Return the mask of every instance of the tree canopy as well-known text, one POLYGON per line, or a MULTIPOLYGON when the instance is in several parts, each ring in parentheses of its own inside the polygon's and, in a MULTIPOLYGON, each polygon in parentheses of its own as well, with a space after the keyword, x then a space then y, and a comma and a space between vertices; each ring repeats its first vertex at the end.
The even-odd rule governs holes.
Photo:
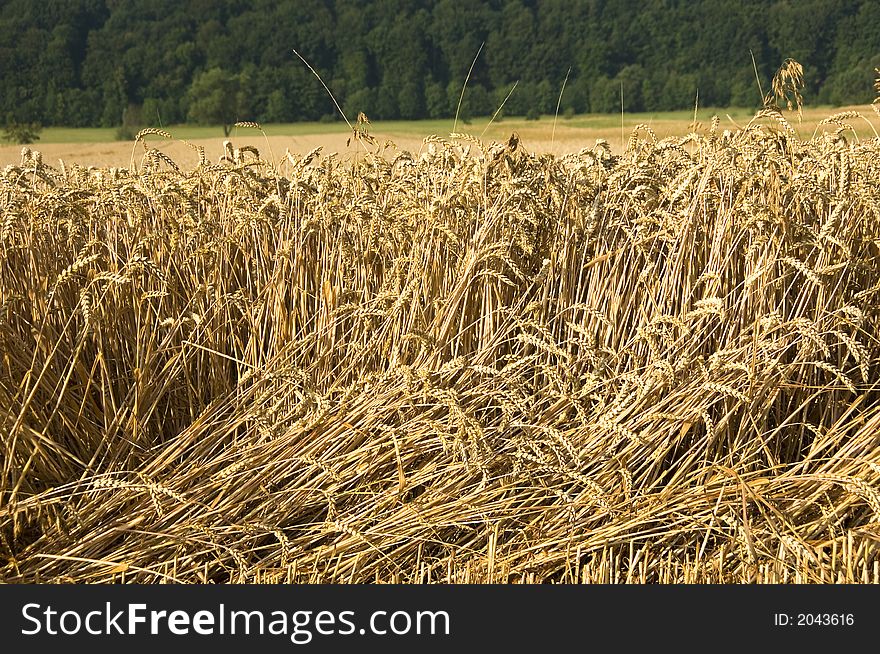
POLYGON ((335 108, 323 88, 292 51, 298 50, 323 78, 350 117, 361 111, 376 119, 447 117, 454 115, 462 86, 477 50, 484 44, 468 84, 462 115, 490 115, 518 82, 504 109, 509 116, 554 112, 563 80, 569 74, 560 112, 619 112, 622 89, 627 111, 659 111, 692 107, 697 90, 702 106, 757 106, 761 100, 751 59, 753 53, 764 87, 785 58, 792 57, 804 65, 806 103, 840 104, 871 102, 874 68, 880 65, 880 4, 872 0, 744 0, 735 3, 724 0, 206 0, 179 2, 168 0, 0 0, 0 114, 19 122, 77 126, 118 126, 133 105, 149 124, 195 121, 227 124, 240 120, 283 122, 337 117, 335 108))

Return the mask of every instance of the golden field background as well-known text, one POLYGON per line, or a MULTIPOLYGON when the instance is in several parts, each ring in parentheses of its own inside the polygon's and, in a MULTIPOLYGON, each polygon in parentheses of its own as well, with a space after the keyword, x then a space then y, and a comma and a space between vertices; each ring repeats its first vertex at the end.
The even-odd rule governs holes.
MULTIPOLYGON (((478 136, 485 142, 505 141, 515 131, 532 152, 563 156, 594 145, 597 139, 606 140, 616 155, 623 152, 633 128, 638 125, 648 125, 658 138, 680 137, 693 131, 704 132, 709 130, 713 114, 719 116, 719 130, 739 130, 749 123, 754 112, 739 108, 726 109, 699 109, 695 124, 693 112, 682 111, 651 114, 585 115, 572 118, 544 116, 538 121, 509 117, 491 123, 489 117, 476 118, 469 124, 458 123, 455 130, 478 136)), ((104 167, 129 167, 140 162, 143 149, 133 149, 131 141, 113 141, 111 129, 48 128, 39 141, 32 146, 41 152, 46 163, 57 166, 60 159, 69 164, 104 167)), ((301 155, 317 147, 343 155, 357 153, 358 148, 348 142, 350 135, 344 122, 329 125, 320 123, 265 126, 266 138, 247 129, 235 128, 229 138, 234 145, 252 144, 260 148, 264 159, 276 164, 283 159, 286 151, 301 155)), ((214 163, 225 153, 221 127, 197 128, 190 126, 172 126, 167 128, 173 139, 150 138, 149 145, 164 153, 186 169, 198 164, 198 155, 184 141, 203 147, 209 160, 214 163)), ((391 141, 397 149, 418 153, 422 148, 426 137, 437 134, 448 134, 455 124, 450 120, 376 122, 370 129, 379 144, 391 141)), ((787 116, 798 138, 809 140, 818 131, 834 131, 837 125, 821 124, 829 115, 858 112, 867 118, 873 114, 868 106, 833 107, 805 107, 800 122, 794 114, 787 116)), ((21 145, 1 144, 0 149, 0 166, 20 164, 21 145)), ((850 138, 873 138, 875 125, 856 118, 851 124, 850 138)))

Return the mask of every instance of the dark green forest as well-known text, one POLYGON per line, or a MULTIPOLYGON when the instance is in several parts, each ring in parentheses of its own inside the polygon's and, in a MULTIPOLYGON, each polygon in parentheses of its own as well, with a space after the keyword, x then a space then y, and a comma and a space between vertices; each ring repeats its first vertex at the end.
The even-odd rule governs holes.
POLYGON ((518 82, 503 111, 509 116, 554 112, 562 84, 570 70, 560 112, 619 112, 622 89, 626 111, 657 111, 692 107, 698 89, 701 106, 757 106, 761 101, 750 51, 765 89, 783 59, 792 57, 804 65, 806 104, 870 103, 875 66, 880 66, 880 4, 875 0, 488 0, 371 0, 186 0, 7 0, 0 2, 0 117, 49 125, 114 126, 126 121, 146 124, 254 120, 267 123, 339 118, 325 90, 292 50, 297 49, 318 71, 351 119, 361 110, 372 119, 442 118, 454 115, 464 80, 480 45, 484 44, 469 81, 462 115, 490 115, 518 82))

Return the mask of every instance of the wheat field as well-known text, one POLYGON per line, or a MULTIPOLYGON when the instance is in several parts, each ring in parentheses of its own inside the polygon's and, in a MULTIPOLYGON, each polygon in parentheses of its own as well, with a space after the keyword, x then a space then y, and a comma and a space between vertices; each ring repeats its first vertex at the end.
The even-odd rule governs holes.
POLYGON ((172 135, 149 129, 138 136, 129 168, 52 167, 29 149, 0 175, 0 575, 7 582, 616 583, 878 583, 880 579, 880 138, 856 135, 878 124, 871 112, 831 115, 812 139, 798 139, 781 110, 765 109, 740 130, 722 130, 716 121, 695 133, 659 139, 648 126, 636 127, 622 155, 602 141, 569 155, 535 154, 516 135, 495 144, 462 134, 428 138, 414 153, 379 144, 359 124, 349 157, 313 151, 274 160, 261 150, 257 124, 252 146, 230 147, 220 160, 183 168, 144 139, 172 135))

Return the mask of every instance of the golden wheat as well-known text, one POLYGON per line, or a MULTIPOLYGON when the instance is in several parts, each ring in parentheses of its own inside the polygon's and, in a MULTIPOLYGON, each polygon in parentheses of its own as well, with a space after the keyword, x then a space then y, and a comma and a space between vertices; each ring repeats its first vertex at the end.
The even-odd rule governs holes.
MULTIPOLYGON (((560 157, 530 153, 518 137, 493 145, 468 135, 427 138, 421 153, 382 152, 363 116, 352 129, 353 156, 287 153, 278 167, 252 146, 226 145, 220 162, 183 169, 144 140, 165 130, 144 130, 142 169, 50 168, 33 149, 1 173, 0 288, 0 574, 6 581, 255 582, 270 580, 340 582, 399 581, 878 582, 878 470, 880 323, 878 141, 855 140, 842 113, 826 119, 837 131, 801 140, 771 99, 746 129, 718 134, 717 119, 706 133, 662 140, 640 125, 619 157, 606 142, 560 157), (120 561, 116 569, 87 561, 120 561)), ((775 99, 800 105, 801 72, 789 63, 774 80, 775 99)))

